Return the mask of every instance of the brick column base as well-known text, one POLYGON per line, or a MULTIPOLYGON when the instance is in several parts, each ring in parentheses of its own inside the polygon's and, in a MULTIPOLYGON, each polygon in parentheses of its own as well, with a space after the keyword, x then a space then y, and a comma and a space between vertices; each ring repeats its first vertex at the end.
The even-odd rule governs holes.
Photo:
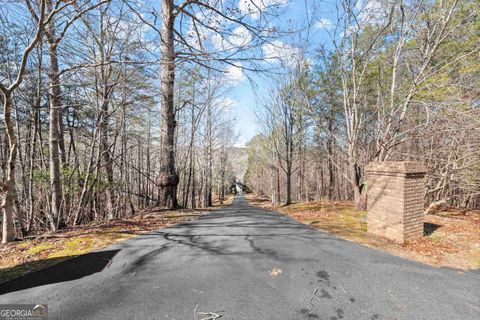
POLYGON ((424 198, 425 194, 424 181, 426 170, 423 165, 415 162, 403 162, 371 162, 366 166, 367 184, 367 207, 368 211, 367 222, 367 232, 373 235, 382 237, 402 244, 406 242, 423 236, 424 222, 424 198))

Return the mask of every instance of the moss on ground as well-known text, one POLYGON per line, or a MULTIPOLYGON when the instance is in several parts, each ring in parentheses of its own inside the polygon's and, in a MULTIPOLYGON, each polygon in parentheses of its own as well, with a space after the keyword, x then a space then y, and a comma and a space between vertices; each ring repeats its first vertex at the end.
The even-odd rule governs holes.
POLYGON ((474 250, 470 253, 470 257, 469 257, 472 264, 476 269, 480 269, 480 250, 474 250))
POLYGON ((35 255, 43 252, 49 249, 51 247, 47 244, 40 243, 40 244, 35 245, 27 250, 28 254, 33 255, 35 255))
POLYGON ((51 259, 65 257, 72 257, 80 255, 89 252, 95 248, 94 244, 95 242, 90 235, 85 237, 68 239, 63 244, 63 249, 54 252, 47 256, 48 259, 51 259))

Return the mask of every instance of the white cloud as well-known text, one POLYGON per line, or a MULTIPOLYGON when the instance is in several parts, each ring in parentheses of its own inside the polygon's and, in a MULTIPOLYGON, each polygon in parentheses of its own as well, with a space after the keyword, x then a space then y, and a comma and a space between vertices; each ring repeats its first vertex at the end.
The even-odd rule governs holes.
POLYGON ((218 50, 224 50, 225 48, 225 41, 223 37, 218 33, 212 34, 211 41, 214 47, 218 50))
POLYGON ((300 49, 296 47, 286 44, 279 40, 275 40, 270 43, 263 45, 262 48, 264 54, 264 58, 267 62, 274 63, 281 63, 287 66, 293 66, 300 61, 302 57, 300 49))
POLYGON ((341 38, 348 37, 353 33, 356 33, 363 28, 368 25, 381 25, 387 22, 389 13, 391 9, 391 5, 394 5, 394 3, 388 1, 376 0, 366 0, 362 1, 358 1, 355 6, 356 19, 355 22, 352 22, 347 26, 345 31, 339 33, 341 38))
POLYGON ((241 64, 236 64, 238 65, 231 65, 226 68, 226 77, 229 83, 232 85, 236 84, 242 81, 243 81, 244 77, 243 69, 241 64))
POLYGON ((243 26, 238 26, 238 27, 234 29, 233 33, 229 40, 233 45, 237 47, 244 46, 248 44, 252 41, 252 37, 253 38, 251 33, 248 29, 243 26))
POLYGON ((239 10, 244 14, 250 14, 251 18, 255 20, 259 19, 261 13, 270 7, 275 5, 280 6, 286 5, 290 0, 239 0, 239 10))
POLYGON ((332 20, 330 20, 326 18, 321 18, 315 25, 316 28, 329 30, 330 29, 331 29, 333 25, 331 21, 332 20))
POLYGON ((210 29, 220 30, 222 29, 222 25, 225 21, 224 17, 220 17, 212 12, 205 13, 201 11, 198 11, 194 13, 195 19, 195 24, 193 20, 189 23, 190 25, 187 33, 187 37, 189 40, 189 44, 197 50, 202 51, 202 47, 204 47, 207 40, 210 39, 215 47, 221 46, 222 38, 221 36, 210 29), (208 24, 209 28, 203 26, 208 24))
POLYGON ((359 1, 356 6, 356 8, 359 12, 358 15, 358 19, 359 23, 364 24, 380 24, 386 20, 388 16, 390 8, 390 3, 385 1, 377 0, 367 0, 363 1, 359 1))
POLYGON ((138 16, 134 15, 128 19, 124 19, 120 20, 109 17, 107 22, 113 27, 115 27, 115 36, 121 39, 127 39, 127 38, 136 40, 147 41, 147 34, 150 29, 150 27, 144 23, 138 16))
POLYGON ((243 47, 247 45, 252 41, 253 37, 251 33, 248 29, 243 26, 238 26, 233 30, 231 35, 225 38, 221 35, 217 33, 212 35, 211 39, 212 43, 217 50, 222 50, 226 51, 230 50, 234 48, 243 47))
POLYGON ((227 97, 223 97, 216 99, 216 104, 224 111, 231 111, 232 106, 239 104, 237 103, 239 102, 230 97, 226 96, 227 97))

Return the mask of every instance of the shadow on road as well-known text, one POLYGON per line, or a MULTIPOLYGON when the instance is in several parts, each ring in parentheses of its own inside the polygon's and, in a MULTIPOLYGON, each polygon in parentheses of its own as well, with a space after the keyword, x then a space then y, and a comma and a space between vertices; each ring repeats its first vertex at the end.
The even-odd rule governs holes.
MULTIPOLYGON (((83 255, 74 258, 68 257, 41 260, 38 263, 44 266, 55 264, 48 268, 30 273, 20 278, 11 280, 4 283, 0 284, 0 294, 4 294, 12 292, 49 284, 59 283, 79 279, 84 277, 101 271, 110 265, 113 258, 120 250, 107 250, 109 251, 94 252, 83 255), (57 260, 62 262, 54 264, 57 260), (69 259, 65 261, 62 260, 69 259)), ((2 272, 8 272, 8 269, 3 269, 2 272)))
MULTIPOLYGON (((313 239, 332 243, 346 241, 339 238, 328 236, 321 232, 308 226, 301 224, 289 217, 270 211, 253 207, 244 201, 237 201, 233 205, 220 211, 213 212, 194 221, 183 223, 138 237, 137 242, 130 242, 128 252, 135 248, 142 248, 134 251, 135 255, 123 273, 128 274, 147 265, 153 265, 162 259, 159 257, 171 249, 182 250, 182 259, 195 259, 206 255, 218 257, 223 256, 242 257, 248 259, 271 259, 278 263, 301 262, 318 262, 317 256, 303 255, 295 250, 286 249, 281 243, 297 244, 300 248, 303 243, 310 243, 313 239), (148 244, 153 242, 163 245, 157 245, 149 248, 148 244)), ((331 250, 327 248, 318 250, 331 250)))

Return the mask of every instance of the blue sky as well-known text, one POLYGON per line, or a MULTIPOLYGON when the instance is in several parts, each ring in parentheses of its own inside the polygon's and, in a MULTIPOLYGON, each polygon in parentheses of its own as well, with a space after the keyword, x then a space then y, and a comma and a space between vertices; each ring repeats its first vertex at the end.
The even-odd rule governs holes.
POLYGON ((256 103, 256 99, 249 83, 244 80, 234 88, 230 96, 233 100, 232 111, 237 122, 236 128, 239 139, 236 144, 238 146, 242 146, 256 134, 256 126, 254 114, 254 108, 256 103))
MULTIPOLYGON (((251 72, 240 77, 244 80, 234 82, 235 86, 229 90, 229 99, 232 103, 231 108, 234 117, 237 121, 236 130, 239 137, 236 146, 242 146, 252 138, 257 132, 257 126, 254 114, 254 110, 257 105, 257 97, 249 82, 248 77, 254 80, 257 86, 257 94, 262 97, 268 94, 270 84, 265 80, 266 76, 257 75, 251 72)), ((316 5, 315 19, 316 25, 310 29, 308 45, 309 43, 310 57, 312 50, 329 41, 329 37, 326 31, 327 26, 334 21, 334 5, 337 0, 289 0, 285 7, 285 12, 280 21, 278 27, 282 30, 286 29, 292 22, 296 27, 305 22, 307 15, 311 20, 315 12, 308 12, 312 5, 316 5)), ((143 26, 142 32, 146 35, 146 39, 155 42, 151 53, 157 53, 158 41, 152 34, 156 34, 146 26, 143 26)), ((148 3, 159 12, 161 2, 156 0, 138 0, 138 3, 148 3)), ((241 1, 263 1, 266 3, 273 3, 276 1, 288 1, 286 0, 238 0, 241 1)), ((294 46, 286 39, 280 39, 287 45, 294 46)), ((223 0, 238 4, 237 0, 223 0)), ((147 14, 146 19, 151 21, 153 18, 147 14)), ((148 5, 143 9, 147 11, 148 5)), ((71 27, 73 33, 76 30, 71 27)), ((13 19, 19 19, 18 16, 13 19)), ((301 35, 305 36, 306 32, 301 35)))
MULTIPOLYGON (((304 32, 283 37, 273 40, 271 44, 264 44, 254 48, 249 48, 256 52, 252 56, 259 57, 257 52, 263 52, 263 58, 270 57, 267 62, 274 68, 278 68, 278 58, 281 57, 292 62, 292 57, 298 56, 295 52, 301 51, 296 47, 308 43, 305 57, 311 59, 314 51, 321 45, 329 42, 329 36, 326 31, 335 20, 335 5, 338 0, 221 0, 231 6, 246 10, 243 6, 248 6, 248 2, 254 2, 257 8, 262 3, 266 6, 278 3, 289 2, 280 6, 281 17, 272 20, 281 31, 302 29, 304 32), (307 21, 312 21, 312 25, 308 32, 304 29, 307 21)), ((228 90, 227 104, 229 102, 232 115, 237 121, 236 129, 238 136, 237 146, 243 146, 258 132, 254 112, 257 105, 257 95, 262 98, 268 95, 271 81, 267 80, 278 76, 256 74, 225 63, 224 68, 227 78, 231 79, 228 90), (256 94, 250 83, 249 78, 256 83, 256 94)), ((200 28, 200 35, 212 34, 208 36, 215 49, 220 50, 219 47, 227 53, 229 49, 225 49, 223 40, 217 38, 206 28, 200 28)), ((250 43, 252 36, 247 30, 237 32, 235 37, 230 36, 230 40, 241 47, 244 41, 250 43)), ((181 33, 192 41, 191 45, 195 47, 195 35, 189 23, 185 23, 181 33)), ((141 3, 146 1, 159 13, 161 1, 150 0, 137 0, 141 3)), ((209 23, 219 27, 220 23, 214 19, 203 16, 209 23)), ((146 19, 152 21, 153 17, 148 14, 149 10, 143 8, 146 19)), ((248 62, 234 62, 244 67, 248 67, 248 62)), ((255 12, 250 14, 253 20, 259 19, 255 12)), ((243 52, 242 59, 250 55, 243 52)), ((196 15, 199 11, 192 11, 196 15)), ((179 0, 175 3, 183 2, 179 0)), ((155 49, 151 51, 157 53, 155 49)))
MULTIPOLYGON (((239 137, 236 146, 244 146, 258 131, 254 111, 257 106, 257 98, 253 89, 245 75, 242 81, 238 82, 231 90, 229 97, 232 101, 231 109, 237 121, 236 129, 239 137)), ((309 35, 308 46, 306 55, 311 57, 313 51, 322 43, 328 42, 329 38, 326 30, 334 20, 334 0, 328 1, 314 1, 321 8, 316 13, 315 24, 310 30, 309 35)), ((283 21, 290 19, 299 24, 305 21, 307 13, 311 19, 313 12, 307 12, 305 6, 311 6, 313 1, 309 0, 289 0, 288 9, 283 21)), ((258 95, 266 95, 269 89, 269 83, 265 78, 255 74, 249 73, 248 75, 254 80, 257 86, 256 90, 258 95)), ((306 37, 306 30, 301 37, 306 37)), ((283 25, 279 27, 286 27, 286 23, 283 25)))

